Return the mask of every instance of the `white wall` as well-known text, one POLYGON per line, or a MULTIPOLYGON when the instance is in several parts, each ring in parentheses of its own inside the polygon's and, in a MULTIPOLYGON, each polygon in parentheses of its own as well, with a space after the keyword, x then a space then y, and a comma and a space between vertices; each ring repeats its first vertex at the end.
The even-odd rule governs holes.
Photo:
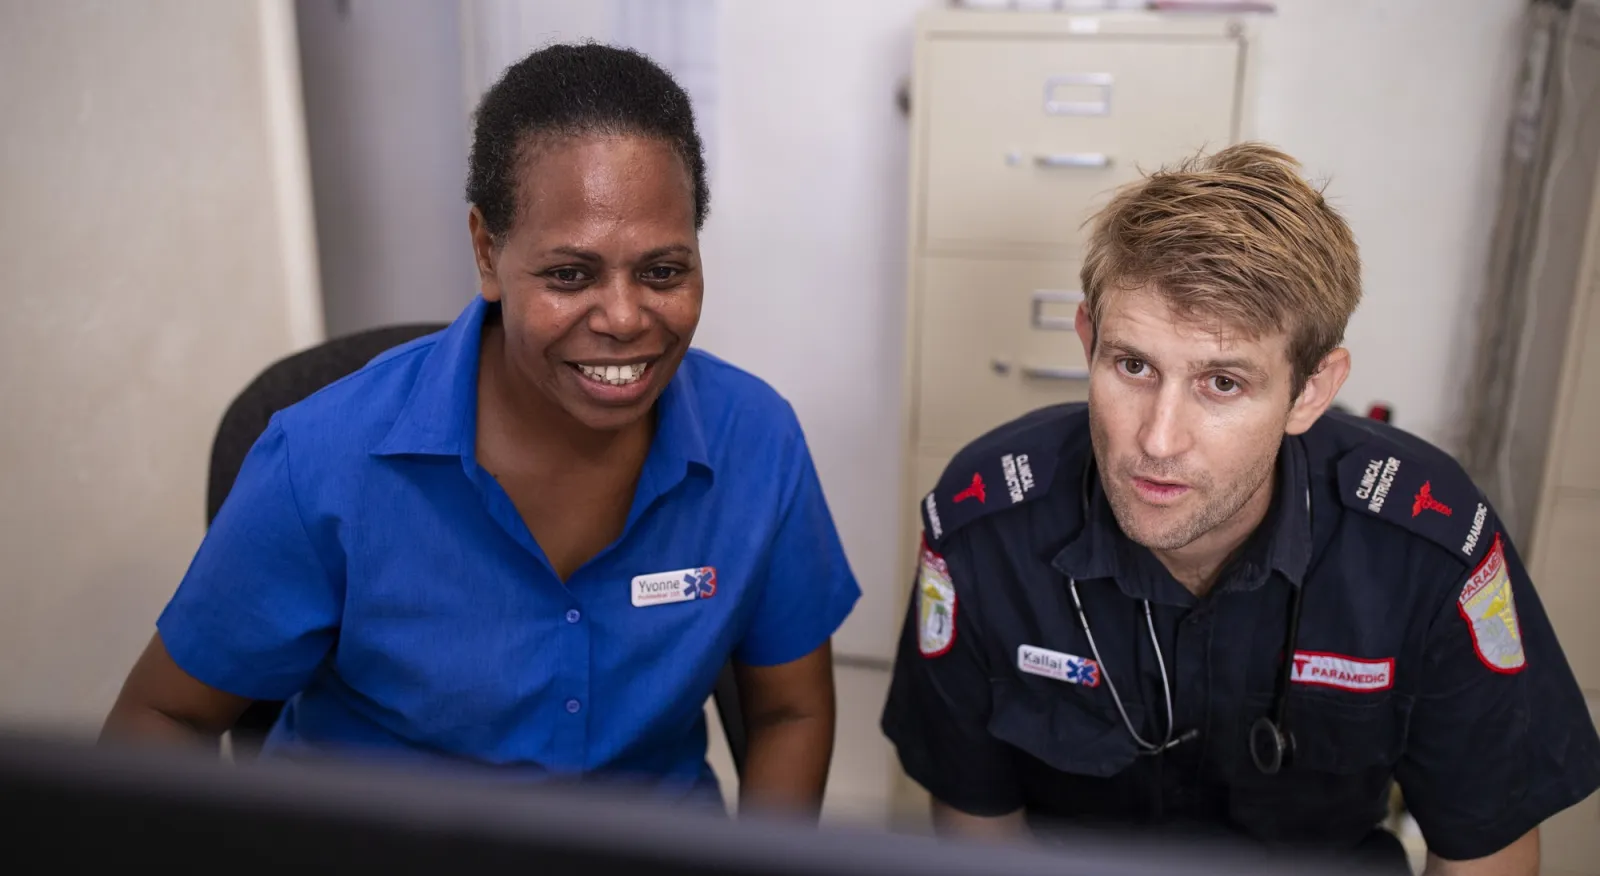
POLYGON ((464 65, 459 13, 454 4, 430 0, 295 0, 327 328, 331 337, 386 323, 452 320, 476 292, 476 275, 470 248, 464 190, 470 137, 468 110, 458 76, 464 65))
POLYGON ((831 507, 864 594, 835 643, 838 653, 887 659, 893 655, 893 631, 902 615, 900 569, 903 331, 906 270, 909 126, 895 105, 895 88, 911 69, 911 27, 918 10, 937 5, 926 0, 814 0, 810 2, 725 2, 721 20, 719 165, 703 247, 707 265, 707 299, 698 343, 767 379, 794 404, 804 425, 831 507))
POLYGON ((1279 0, 1280 14, 1264 22, 1261 45, 1257 134, 1300 157, 1310 175, 1329 180, 1327 195, 1351 223, 1362 249, 1365 298, 1347 330, 1354 370, 1340 399, 1363 410, 1373 400, 1393 403, 1397 425, 1449 448, 1454 444, 1471 355, 1477 303, 1486 288, 1487 253, 1498 193, 1500 166, 1521 50, 1521 15, 1527 0, 1279 0))
POLYGON ((292 20, 288 1, 143 0, 140 4, 53 0, 0 4, 0 219, 0 412, 0 722, 38 722, 74 732, 96 729, 202 536, 209 441, 228 399, 267 361, 318 337, 321 329, 292 20))

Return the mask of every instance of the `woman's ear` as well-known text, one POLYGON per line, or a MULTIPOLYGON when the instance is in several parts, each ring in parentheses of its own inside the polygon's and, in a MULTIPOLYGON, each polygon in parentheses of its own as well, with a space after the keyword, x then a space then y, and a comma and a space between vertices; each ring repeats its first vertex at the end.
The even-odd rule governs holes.
POLYGON ((499 248, 480 210, 474 205, 469 212, 469 229, 480 286, 480 293, 486 301, 497 302, 502 298, 495 267, 499 248))

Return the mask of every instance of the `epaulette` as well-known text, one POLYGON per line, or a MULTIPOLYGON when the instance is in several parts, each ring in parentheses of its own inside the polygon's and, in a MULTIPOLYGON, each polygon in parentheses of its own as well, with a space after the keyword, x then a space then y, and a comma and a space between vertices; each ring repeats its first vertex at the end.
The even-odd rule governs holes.
POLYGON ((1441 545, 1464 564, 1475 566, 1494 544, 1497 526, 1485 497, 1462 468, 1441 451, 1429 453, 1379 437, 1347 453, 1338 463, 1340 499, 1350 508, 1385 521, 1441 545))
POLYGON ((924 534, 928 544, 936 550, 960 528, 986 515, 1034 500, 1046 493, 1055 474, 1067 437, 1076 429, 1087 430, 1086 408, 1081 402, 1042 408, 989 432, 963 448, 947 466, 937 485, 921 501, 924 534))

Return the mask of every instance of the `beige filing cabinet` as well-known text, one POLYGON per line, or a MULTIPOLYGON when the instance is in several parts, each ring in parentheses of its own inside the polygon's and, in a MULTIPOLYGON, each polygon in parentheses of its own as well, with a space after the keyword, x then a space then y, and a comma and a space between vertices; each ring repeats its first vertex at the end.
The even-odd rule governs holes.
POLYGON ((1238 141, 1248 129, 1250 52, 1246 17, 1132 12, 1097 15, 935 10, 918 19, 911 98, 912 140, 905 433, 907 466, 901 592, 908 594, 920 524, 916 506, 958 448, 992 428, 1040 406, 1086 398, 1085 360, 1073 328, 1088 219, 1115 188, 1176 159, 1238 141))
MULTIPOLYGON (((918 19, 911 97, 912 137, 905 439, 907 467, 902 532, 901 600, 908 598, 921 525, 917 507, 956 450, 995 426, 1042 406, 1087 398, 1086 363, 1072 323, 1081 296, 1079 273, 1090 217, 1119 185, 1201 150, 1212 151, 1249 136, 1251 66, 1249 16, 1131 12, 1090 15, 934 9, 918 19)), ((896 770, 895 814, 913 820, 926 812, 926 797, 896 770)))

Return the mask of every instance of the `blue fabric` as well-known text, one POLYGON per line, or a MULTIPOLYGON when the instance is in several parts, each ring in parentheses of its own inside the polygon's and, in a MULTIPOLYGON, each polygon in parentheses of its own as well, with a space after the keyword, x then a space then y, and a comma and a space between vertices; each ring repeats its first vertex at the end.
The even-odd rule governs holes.
POLYGON ((686 792, 716 785, 707 763, 703 707, 726 660, 771 666, 804 657, 834 634, 859 596, 793 409, 762 381, 703 352, 691 351, 659 401, 657 428, 621 538, 562 583, 497 481, 474 460, 479 335, 489 306, 480 297, 445 331, 398 348, 276 417, 247 457, 237 481, 157 627, 177 665, 208 685, 249 698, 290 700, 267 743, 264 756, 336 751, 515 767, 508 775, 623 776, 686 792), (714 593, 692 601, 635 608, 631 584, 637 575, 714 568, 714 593))

